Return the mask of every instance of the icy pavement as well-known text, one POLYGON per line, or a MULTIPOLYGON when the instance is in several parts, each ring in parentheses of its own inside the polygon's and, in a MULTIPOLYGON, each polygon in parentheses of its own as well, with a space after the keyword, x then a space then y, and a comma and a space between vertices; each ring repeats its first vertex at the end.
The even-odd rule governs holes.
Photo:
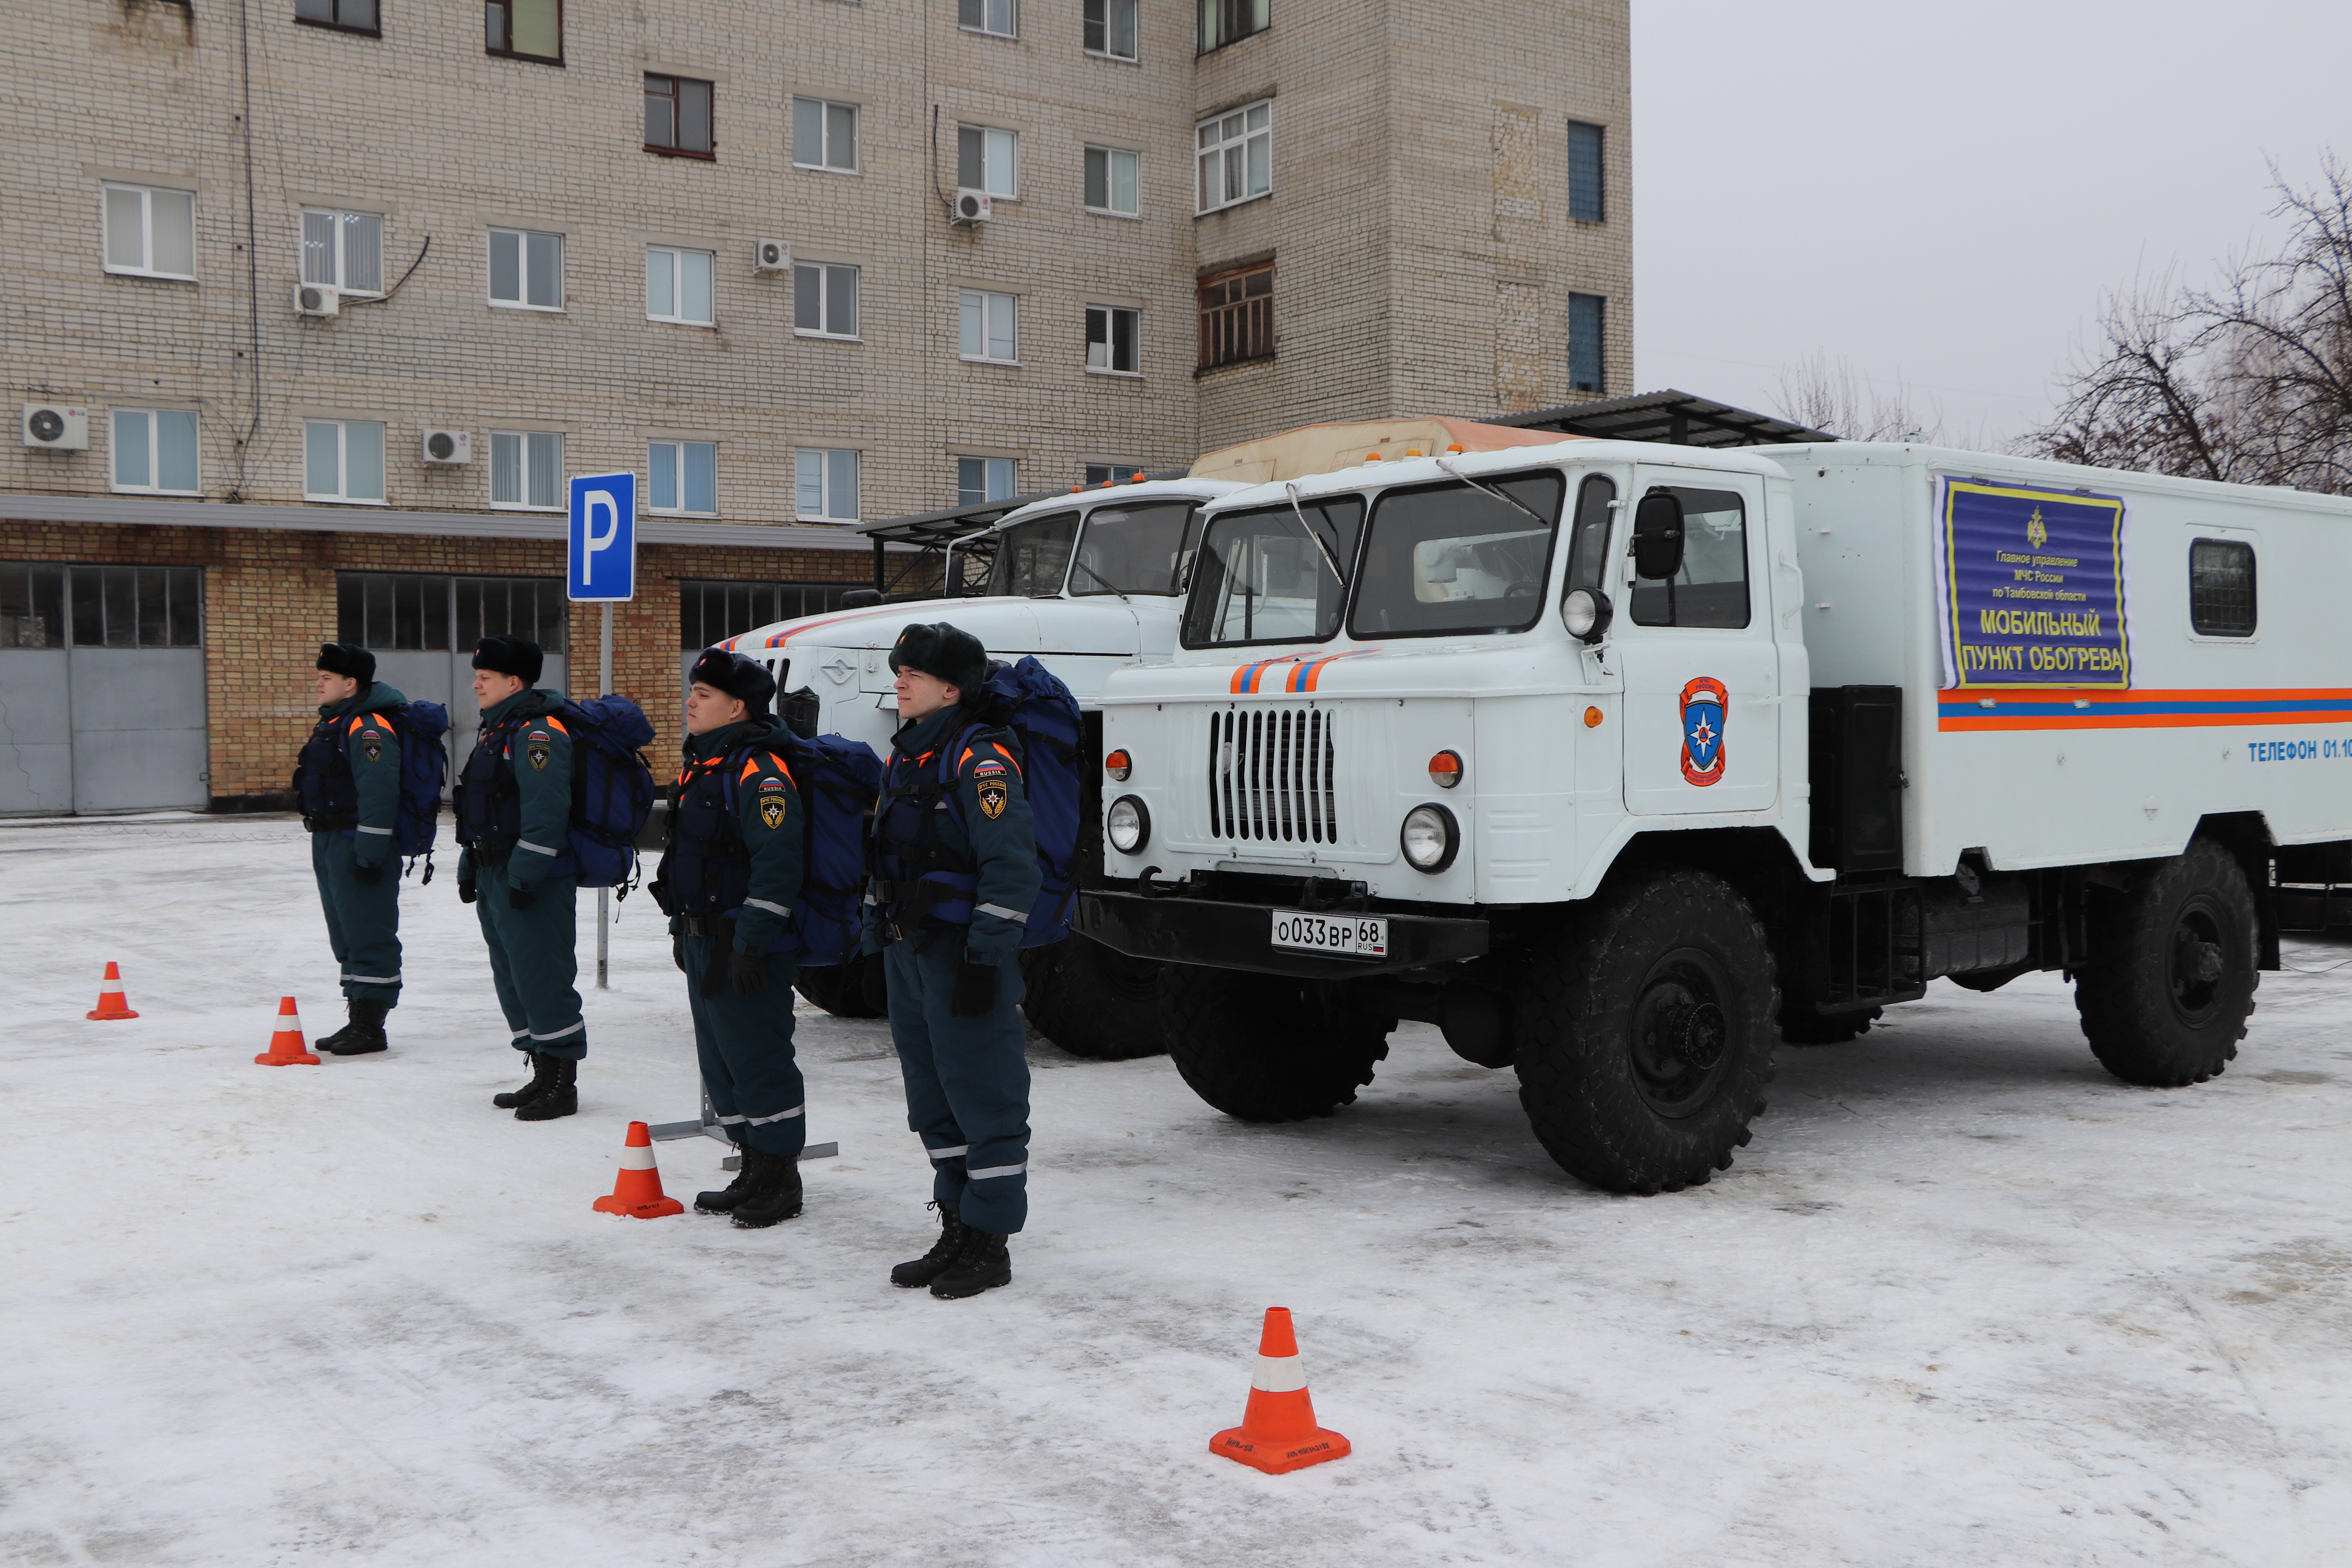
MULTIPOLYGON (((683 994, 649 901, 629 899, 614 934, 614 993, 593 995, 581 1116, 526 1126, 488 1103, 517 1080, 472 921, 447 877, 404 895, 410 986, 385 1057, 259 1068, 278 995, 298 994, 313 1038, 341 1020, 301 833, 283 819, 0 829, 0 1096, 8 1150, 0 1170, 0 1560, 10 1563, 833 1564, 2305 1564, 2352 1561, 2352 969, 2265 975, 2251 1040, 2222 1080, 2179 1093, 2127 1089, 2096 1068, 2054 980, 1977 997, 1945 986, 1854 1046, 1786 1052, 1771 1110, 1735 1169, 1693 1194, 1622 1200, 1580 1189, 1526 1131, 1511 1075, 1465 1066, 1412 1025, 1360 1104, 1315 1125, 1253 1129, 1200 1105, 1164 1061, 1083 1064, 1037 1044, 1033 1227, 1014 1243, 1014 1286, 961 1304, 889 1288, 886 1268, 928 1245, 927 1165, 907 1131, 884 1028, 803 1013, 813 1137, 844 1152, 809 1166, 806 1215, 765 1233, 693 1215, 646 1223, 603 1216, 626 1121, 690 1117, 698 1100, 683 994), (1275 1479, 1209 1455, 1210 1435, 1239 1419, 1265 1306, 1293 1308, 1319 1418, 1354 1441, 1352 1458, 1275 1479), (107 959, 121 960, 137 1022, 85 1023, 107 959)), ((716 1184, 718 1145, 696 1139, 659 1146, 671 1194, 716 1184)), ((2315 970, 2352 952, 2299 942, 2294 961, 2315 970)))

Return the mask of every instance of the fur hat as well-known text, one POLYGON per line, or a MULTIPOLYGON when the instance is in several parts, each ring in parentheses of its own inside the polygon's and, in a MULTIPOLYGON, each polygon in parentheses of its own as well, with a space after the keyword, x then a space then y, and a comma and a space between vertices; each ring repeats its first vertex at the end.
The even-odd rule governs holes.
POLYGON ((981 642, 971 634, 946 622, 912 624, 904 628, 888 658, 891 669, 911 668, 956 687, 964 696, 975 696, 987 680, 991 662, 981 642))
POLYGON ((743 656, 715 647, 704 649, 696 661, 689 675, 690 683, 708 686, 744 701, 749 715, 765 714, 776 689, 772 677, 763 665, 743 656))
POLYGON ((316 666, 317 669, 356 679, 363 692, 373 683, 376 666, 375 655, 357 644, 321 644, 316 666))
POLYGON ((471 658, 472 668, 501 673, 520 679, 527 686, 537 686, 543 666, 543 651, 536 642, 510 636, 499 635, 480 638, 471 658))

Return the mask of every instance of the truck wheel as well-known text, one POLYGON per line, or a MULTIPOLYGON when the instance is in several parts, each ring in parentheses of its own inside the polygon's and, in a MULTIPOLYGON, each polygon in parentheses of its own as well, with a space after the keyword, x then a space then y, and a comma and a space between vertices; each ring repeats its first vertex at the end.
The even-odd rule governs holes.
POLYGON ((1883 1015, 1883 1007, 1874 1006, 1865 1010, 1825 1016, 1812 1013, 1793 1001, 1783 1001, 1780 1016, 1780 1036, 1784 1042, 1792 1046, 1824 1046, 1848 1042, 1868 1032, 1874 1023, 1883 1015))
POLYGON ((871 1018, 883 1016, 866 1002, 864 983, 866 965, 881 963, 879 955, 853 955, 849 960, 835 965, 799 968, 795 980, 795 990, 811 1004, 834 1016, 847 1018, 871 1018))
POLYGON ((1329 1115, 1372 1080, 1374 1065, 1387 1056, 1386 1037, 1394 1020, 1374 1016, 1350 1003, 1343 985, 1171 963, 1162 973, 1161 1005, 1169 1055, 1185 1082, 1211 1107, 1247 1121, 1281 1122, 1329 1115))
POLYGON ((1069 1054, 1088 1059, 1122 1060, 1163 1054, 1169 1048, 1160 1012, 1162 963, 1128 956, 1075 933, 1054 944, 1023 951, 1019 957, 1026 993, 1023 1012, 1037 1031, 1069 1054))
POLYGON ((1763 928, 1736 890, 1714 876, 1681 869, 1659 875, 1609 896, 1556 932, 1528 970, 1517 1012, 1521 1100, 1538 1140, 1564 1170, 1603 1190, 1647 1194, 1704 1184, 1750 1140, 1747 1122, 1763 1112, 1778 1026, 1773 961, 1763 928))
POLYGON ((2101 1064, 2116 1078, 2136 1085, 2168 1088, 2200 1082, 2221 1073, 2237 1054, 2258 984, 2255 906, 2243 870, 2223 846, 2199 839, 2185 853, 2137 878, 2126 891, 2101 890, 2090 911, 2087 959, 2077 977, 2075 997, 2083 1031, 2101 1064))

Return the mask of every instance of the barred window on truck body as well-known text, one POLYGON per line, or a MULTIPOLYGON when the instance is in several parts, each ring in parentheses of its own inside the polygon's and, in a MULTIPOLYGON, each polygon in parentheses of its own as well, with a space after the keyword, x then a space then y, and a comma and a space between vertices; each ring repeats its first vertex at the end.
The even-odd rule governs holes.
POLYGON ((2200 636, 2241 637, 2253 635, 2257 623, 2255 549, 2249 542, 2201 539, 2193 540, 2190 550, 2190 598, 2192 630, 2200 636))

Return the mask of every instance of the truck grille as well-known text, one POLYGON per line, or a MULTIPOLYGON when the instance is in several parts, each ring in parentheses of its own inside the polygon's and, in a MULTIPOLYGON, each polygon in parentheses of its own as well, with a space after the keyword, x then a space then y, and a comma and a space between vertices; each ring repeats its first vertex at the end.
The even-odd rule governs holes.
POLYGON ((1336 812, 1334 715, 1325 710, 1268 708, 1223 711, 1210 714, 1208 767, 1211 837, 1222 840, 1335 844, 1339 837, 1336 812))

